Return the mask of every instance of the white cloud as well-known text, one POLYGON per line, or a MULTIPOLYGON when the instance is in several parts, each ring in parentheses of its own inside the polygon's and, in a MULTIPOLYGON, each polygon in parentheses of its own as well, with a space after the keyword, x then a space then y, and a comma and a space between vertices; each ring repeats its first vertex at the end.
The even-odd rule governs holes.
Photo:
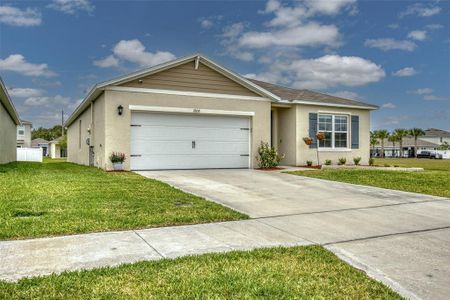
POLYGON ((37 9, 27 8, 23 10, 7 5, 3 5, 5 6, 0 6, 0 23, 2 23, 13 26, 37 26, 41 24, 42 18, 41 13, 37 9))
POLYGON ((388 102, 389 103, 384 103, 382 106, 382 108, 395 109, 397 107, 394 103, 388 102))
POLYGON ((238 22, 227 26, 224 28, 222 34, 219 36, 223 38, 221 42, 222 46, 224 46, 226 52, 230 55, 240 60, 245 61, 254 61, 254 54, 248 51, 243 50, 236 45, 239 35, 243 32, 245 27, 243 23, 238 22))
POLYGON ((393 73, 393 76, 400 77, 407 77, 412 76, 418 73, 417 72, 413 67, 405 67, 393 73))
POLYGON ((257 32, 247 32, 242 35, 239 40, 239 45, 243 47, 254 48, 262 48, 276 46, 319 46, 323 45, 330 46, 338 46, 339 34, 337 27, 333 25, 323 25, 312 22, 311 23, 294 27, 290 27, 275 31, 257 32))
POLYGON ((437 101, 449 101, 450 99, 450 97, 443 96, 429 95, 425 95, 424 98, 424 100, 437 101))
POLYGON ((296 74, 296 81, 293 86, 304 88, 327 88, 341 85, 350 86, 359 86, 378 81, 382 79, 385 75, 384 70, 378 65, 370 61, 360 57, 331 55, 326 55, 319 58, 313 59, 302 59, 292 62, 286 67, 296 74))
POLYGON ((144 45, 137 39, 131 40, 122 40, 115 45, 113 49, 115 56, 119 58, 130 62, 135 63, 143 67, 153 66, 162 63, 172 60, 176 58, 176 56, 170 52, 164 51, 151 52, 147 52, 144 45))
POLYGON ((210 28, 214 25, 213 21, 212 21, 208 19, 203 19, 205 20, 201 20, 200 23, 201 27, 205 29, 209 29, 210 28))
POLYGON ((425 40, 427 36, 427 32, 423 30, 417 30, 409 32, 408 37, 409 38, 416 40, 421 41, 425 40))
POLYGON ((428 24, 430 25, 426 25, 425 28, 428 29, 433 30, 442 29, 444 26, 440 24, 428 24))
POLYGON ((385 75, 384 70, 378 65, 368 60, 358 57, 350 57, 334 55, 326 55, 315 59, 291 59, 283 61, 274 61, 269 71, 258 74, 246 74, 251 78, 281 84, 298 88, 322 89, 339 86, 360 86, 381 80, 385 75))
POLYGON ((11 71, 19 73, 26 76, 38 76, 51 77, 57 74, 49 70, 47 64, 33 64, 26 61, 24 56, 20 54, 13 54, 8 57, 4 59, 0 59, 0 71, 11 71))
POLYGON ((30 97, 25 100, 24 104, 28 106, 47 106, 45 107, 61 106, 69 104, 70 100, 70 98, 59 95, 57 95, 53 97, 48 96, 34 97, 30 97))
POLYGON ((370 39, 366 40, 364 45, 367 47, 376 48, 377 48, 384 51, 393 50, 399 50, 412 51, 416 48, 416 44, 413 42, 406 40, 397 40, 390 38, 380 38, 378 39, 370 39))
POLYGON ((103 59, 95 60, 93 63, 94 65, 102 68, 112 67, 116 67, 119 65, 119 61, 114 55, 110 55, 103 59))
POLYGON ((344 9, 349 9, 349 14, 353 15, 357 13, 356 0, 340 0, 326 1, 308 0, 296 2, 294 6, 283 6, 280 1, 274 0, 269 0, 266 4, 266 8, 264 13, 272 13, 276 16, 269 22, 269 26, 297 26, 302 23, 307 19, 317 15, 335 15, 339 13, 344 9))
POLYGON ((198 19, 199 22, 201 27, 204 29, 209 29, 211 28, 218 23, 223 19, 223 16, 219 15, 215 15, 217 16, 213 16, 203 17, 198 19))
POLYGON ((422 3, 418 3, 408 6, 406 10, 400 13, 400 16, 403 17, 412 15, 413 16, 425 17, 429 17, 440 13, 442 9, 439 7, 432 4, 427 7, 422 3))
POLYGON ((48 5, 48 7, 62 12, 68 14, 72 14, 72 15, 77 13, 80 11, 84 11, 90 14, 94 11, 95 7, 89 0, 53 0, 51 4, 48 5))
POLYGON ((11 97, 25 98, 32 97, 37 97, 42 95, 43 93, 43 91, 38 89, 28 88, 8 88, 8 92, 11 97))
POLYGON ((433 89, 429 88, 422 88, 412 91, 413 94, 422 95, 431 94, 433 93, 433 89))
POLYGON ((339 91, 331 94, 335 96, 347 99, 357 100, 361 100, 364 98, 358 94, 354 92, 348 91, 339 91))

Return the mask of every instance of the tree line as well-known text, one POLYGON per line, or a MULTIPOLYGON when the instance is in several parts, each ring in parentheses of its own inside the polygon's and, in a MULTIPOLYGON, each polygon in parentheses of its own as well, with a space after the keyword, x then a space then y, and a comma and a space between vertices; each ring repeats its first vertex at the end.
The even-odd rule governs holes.
MULTIPOLYGON (((58 138, 62 136, 62 134, 61 125, 56 125, 50 128, 47 128, 41 127, 32 130, 32 139, 40 138, 44 139, 48 141, 51 141, 58 138)), ((65 132, 66 134, 66 129, 65 132)))
MULTIPOLYGON (((403 157, 403 138, 408 137, 414 137, 414 154, 417 158, 417 142, 419 137, 425 135, 425 131, 423 129, 419 128, 406 129, 400 128, 390 132, 388 130, 384 129, 372 131, 370 133, 370 142, 372 149, 380 142, 381 146, 381 156, 385 157, 384 149, 386 140, 393 143, 393 147, 398 142, 400 150, 400 157, 403 157)), ((444 143, 441 147, 443 150, 448 149, 448 144, 444 143)))

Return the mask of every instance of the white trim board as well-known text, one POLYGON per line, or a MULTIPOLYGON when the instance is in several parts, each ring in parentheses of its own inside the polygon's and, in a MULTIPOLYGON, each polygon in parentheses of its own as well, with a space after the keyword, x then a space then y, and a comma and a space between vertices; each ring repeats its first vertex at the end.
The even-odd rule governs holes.
POLYGON ((105 90, 123 92, 149 93, 160 94, 176 95, 181 96, 194 96, 198 97, 219 98, 230 99, 243 100, 266 101, 271 101, 270 99, 262 97, 225 94, 215 93, 194 92, 188 91, 182 91, 159 89, 129 87, 115 86, 105 87, 105 90))
POLYGON ((254 116, 256 112, 244 111, 233 111, 221 110, 207 109, 191 108, 173 107, 151 106, 133 105, 129 105, 130 111, 136 111, 159 112, 177 113, 200 114, 224 115, 248 116, 254 116))
POLYGON ((364 106, 350 105, 342 104, 324 103, 320 103, 311 101, 303 100, 299 100, 287 101, 283 100, 276 103, 285 104, 300 104, 316 106, 333 107, 353 108, 357 109, 368 110, 374 110, 378 109, 376 107, 368 106, 364 106))

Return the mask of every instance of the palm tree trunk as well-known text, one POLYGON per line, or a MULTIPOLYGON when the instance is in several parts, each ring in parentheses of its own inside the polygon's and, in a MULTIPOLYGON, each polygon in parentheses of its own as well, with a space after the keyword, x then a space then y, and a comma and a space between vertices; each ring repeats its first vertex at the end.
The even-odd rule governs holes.
POLYGON ((417 157, 417 137, 414 137, 414 155, 416 159, 417 157))

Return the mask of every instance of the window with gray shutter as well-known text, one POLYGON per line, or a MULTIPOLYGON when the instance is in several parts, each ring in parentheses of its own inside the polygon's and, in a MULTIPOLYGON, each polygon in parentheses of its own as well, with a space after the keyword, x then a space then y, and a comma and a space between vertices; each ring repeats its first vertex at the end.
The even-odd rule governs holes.
POLYGON ((359 149, 359 116, 354 116, 356 115, 352 116, 351 117, 351 148, 354 149, 359 149))
POLYGON ((309 148, 317 148, 317 142, 316 138, 317 130, 317 113, 309 113, 309 138, 310 136, 313 140, 313 142, 310 146, 309 144, 309 148))

